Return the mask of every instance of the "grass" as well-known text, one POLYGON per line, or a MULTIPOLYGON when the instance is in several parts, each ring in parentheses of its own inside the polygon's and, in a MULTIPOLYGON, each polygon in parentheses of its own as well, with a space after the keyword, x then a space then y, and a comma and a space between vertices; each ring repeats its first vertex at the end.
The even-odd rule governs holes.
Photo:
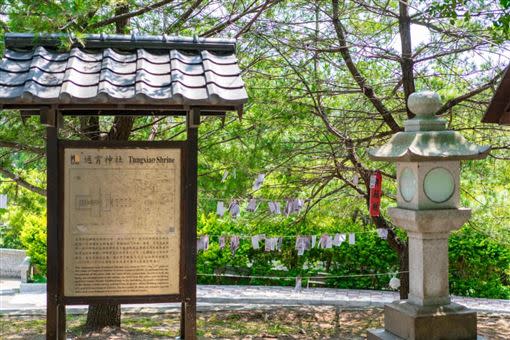
MULTIPOLYGON (((349 310, 331 306, 319 307, 278 307, 274 309, 231 311, 216 311, 198 312, 197 317, 198 338, 245 339, 272 339, 276 338, 293 339, 364 339, 367 329, 381 327, 383 317, 381 308, 349 310)), ((105 329, 99 333, 83 333, 83 326, 85 322, 85 315, 67 316, 67 337, 73 339, 167 339, 176 337, 179 333, 180 322, 178 313, 168 313, 164 314, 124 314, 122 318, 122 329, 105 329)), ((44 339, 45 323, 44 316, 0 316, 0 339, 20 339, 35 340, 44 339)), ((479 333, 490 339, 510 339, 510 314, 498 314, 478 313, 479 333)))

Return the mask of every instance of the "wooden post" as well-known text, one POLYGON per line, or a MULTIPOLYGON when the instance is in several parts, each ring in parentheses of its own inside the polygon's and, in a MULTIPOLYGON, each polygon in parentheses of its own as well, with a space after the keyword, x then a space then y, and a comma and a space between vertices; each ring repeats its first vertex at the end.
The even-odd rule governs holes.
MULTIPOLYGON (((58 299, 59 301, 57 307, 57 316, 58 326, 57 339, 60 340, 65 340, 66 338, 66 305, 62 303, 60 297, 58 299)), ((58 274, 63 275, 63 272, 58 274)))
POLYGON ((184 247, 186 255, 185 260, 185 271, 183 301, 181 309, 181 339, 196 340, 196 265, 197 223, 197 193, 198 185, 197 181, 198 163, 198 129, 200 122, 200 112, 198 108, 193 108, 188 112, 187 119, 187 135, 186 158, 186 183, 185 187, 186 203, 186 222, 184 231, 186 234, 184 247))
MULTIPOLYGON (((186 309, 186 305, 184 301, 182 301, 181 304, 180 324, 180 338, 183 339, 185 338, 185 327, 186 323, 185 321, 186 309)), ((184 277, 180 280, 184 281, 184 277)), ((182 294, 182 297, 184 297, 184 294, 182 294)), ((180 260, 183 261, 183 259, 180 260)))
POLYGON ((59 271, 60 265, 59 228, 59 194, 60 190, 59 185, 59 170, 58 139, 59 119, 57 111, 53 109, 41 110, 41 122, 46 125, 47 146, 47 304, 46 327, 46 338, 49 340, 59 339, 57 340, 65 339, 65 330, 66 326, 65 313, 65 308, 59 296, 60 292, 61 273, 59 271))

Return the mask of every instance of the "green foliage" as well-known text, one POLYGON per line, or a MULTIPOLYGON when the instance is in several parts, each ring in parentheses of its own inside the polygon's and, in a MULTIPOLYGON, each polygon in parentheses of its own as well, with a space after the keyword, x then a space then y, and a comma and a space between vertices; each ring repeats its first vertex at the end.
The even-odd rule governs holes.
POLYGON ((46 273, 43 274, 45 275, 38 273, 34 273, 34 274, 30 282, 35 283, 45 283, 47 282, 46 273))
POLYGON ((27 254, 31 259, 32 264, 36 267, 41 274, 46 274, 46 255, 47 251, 46 240, 46 216, 45 215, 30 215, 26 217, 25 222, 20 237, 22 243, 27 252, 27 254))
MULTIPOLYGON (((303 224, 297 223, 293 217, 268 219, 257 225, 234 220, 228 217, 219 219, 213 214, 201 214, 199 221, 199 234, 215 235, 210 243, 209 250, 199 253, 197 264, 198 273, 211 274, 232 274, 236 275, 289 277, 291 279, 230 278, 210 276, 199 276, 199 283, 295 285, 294 276, 314 276, 326 274, 332 276, 350 276, 354 274, 372 274, 398 271, 398 260, 396 254, 388 245, 386 241, 380 239, 372 229, 366 229, 347 220, 336 221, 330 225, 323 225, 320 221, 303 224), (314 249, 305 252, 304 256, 298 256, 295 247, 295 237, 284 238, 281 251, 265 252, 263 248, 264 243, 260 242, 261 249, 252 250, 251 239, 241 239, 240 247, 233 256, 228 244, 223 250, 219 248, 218 239, 219 235, 249 235, 264 234, 268 237, 275 236, 309 235, 314 234, 318 236, 326 232, 331 235, 337 232, 358 232, 356 242, 353 246, 345 242, 339 247, 331 249, 314 249)), ((376 289, 386 289, 391 275, 374 276, 365 277, 348 277, 327 279, 325 283, 329 287, 376 289)), ((307 284, 306 279, 303 284, 307 284)))
MULTIPOLYGON (((45 209, 46 201, 44 197, 23 188, 10 181, 4 181, 0 186, 0 191, 8 196, 8 208, 0 210, 0 220, 4 225, 0 227, 0 247, 19 249, 25 248, 20 236, 29 218, 45 218, 45 209)), ((33 183, 44 184, 45 173, 35 170, 23 172, 28 180, 33 183)), ((45 222, 40 226, 45 229, 45 222)))
MULTIPOLYGON (((468 0, 434 0, 428 7, 428 11, 433 15, 439 17, 444 17, 448 18, 451 25, 459 24, 459 19, 468 24, 473 24, 490 25, 488 28, 492 33, 494 39, 498 42, 503 42, 509 38, 510 30, 510 0, 501 0, 497 1, 491 0, 480 0, 476 1, 468 0), (482 11, 489 12, 494 12, 488 17, 493 20, 481 21, 476 19, 482 11)), ((421 0, 428 5, 430 1, 425 1, 421 0)))
POLYGON ((455 233, 450 237, 449 244, 450 276, 449 274, 451 293, 464 296, 470 296, 490 298, 510 299, 510 246, 501 244, 494 240, 468 226, 455 233))
MULTIPOLYGON (((0 247, 19 249, 27 249, 27 255, 31 257, 31 261, 36 266, 36 271, 43 275, 46 273, 46 202, 45 197, 20 187, 13 182, 7 181, 0 186, 1 192, 7 194, 9 201, 8 208, 0 212, 0 219, 4 224, 0 229, 0 247)), ((44 185, 45 174, 40 171, 32 170, 24 173, 28 181, 44 185)))

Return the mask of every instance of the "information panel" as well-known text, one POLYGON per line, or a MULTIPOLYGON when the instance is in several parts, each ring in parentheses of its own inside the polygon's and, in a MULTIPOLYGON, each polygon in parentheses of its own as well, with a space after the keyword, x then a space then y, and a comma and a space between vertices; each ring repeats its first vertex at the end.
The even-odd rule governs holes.
POLYGON ((128 296, 179 294, 180 257, 181 149, 164 148, 66 148, 64 152, 64 296, 128 296))

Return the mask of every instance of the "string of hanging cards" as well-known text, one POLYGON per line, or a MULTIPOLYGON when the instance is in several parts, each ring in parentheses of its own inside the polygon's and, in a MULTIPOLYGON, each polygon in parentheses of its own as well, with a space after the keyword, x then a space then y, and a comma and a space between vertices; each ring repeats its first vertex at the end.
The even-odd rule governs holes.
MULTIPOLYGON (((213 237, 217 237, 219 248, 224 249, 228 244, 233 256, 235 254, 240 245, 241 239, 246 239, 250 240, 252 249, 258 250, 263 248, 265 252, 278 251, 282 251, 283 238, 290 238, 295 239, 295 248, 298 256, 302 256, 305 251, 315 248, 320 249, 330 249, 334 247, 339 247, 345 242, 353 246, 356 241, 356 234, 360 233, 350 232, 352 233, 338 233, 331 235, 324 233, 319 237, 316 235, 282 236, 272 236, 268 237, 264 234, 260 234, 248 236, 244 235, 202 235, 197 238, 197 251, 204 251, 208 250, 213 237), (261 242, 265 243, 262 248, 261 242)), ((380 239, 386 239, 388 234, 388 229, 380 228, 376 230, 380 239)), ((361 232, 362 234, 368 232, 361 232)))

